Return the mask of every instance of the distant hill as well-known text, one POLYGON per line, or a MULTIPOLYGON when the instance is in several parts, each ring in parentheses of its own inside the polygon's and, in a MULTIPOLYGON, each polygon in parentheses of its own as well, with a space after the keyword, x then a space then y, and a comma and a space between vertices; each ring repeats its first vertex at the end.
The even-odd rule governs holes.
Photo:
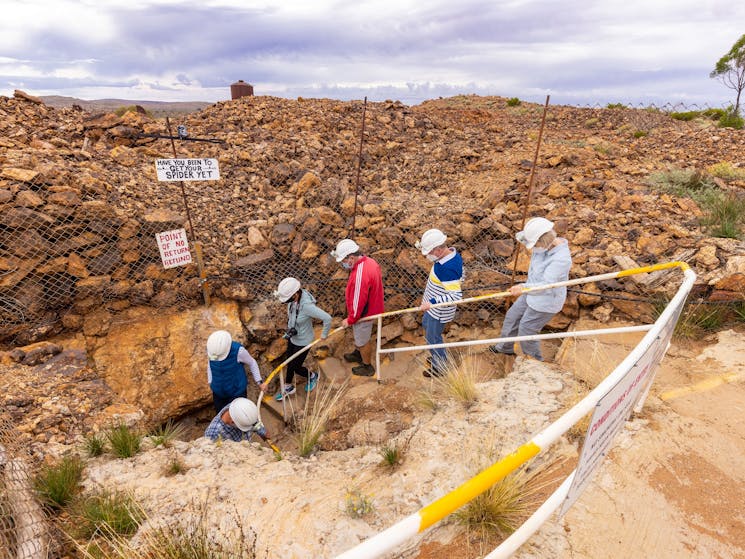
POLYGON ((114 112, 118 107, 138 105, 149 111, 154 117, 161 117, 195 112, 212 105, 214 103, 192 101, 182 102, 167 102, 138 100, 108 99, 86 100, 63 96, 40 96, 46 105, 55 108, 62 108, 77 105, 89 112, 114 112))

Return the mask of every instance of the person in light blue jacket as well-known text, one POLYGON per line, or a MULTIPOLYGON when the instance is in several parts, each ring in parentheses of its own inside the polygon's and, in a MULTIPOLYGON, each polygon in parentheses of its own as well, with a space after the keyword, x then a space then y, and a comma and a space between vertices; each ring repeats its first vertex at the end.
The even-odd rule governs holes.
MULTIPOLYGON (((516 233, 516 239, 532 251, 526 284, 513 285, 510 289, 511 294, 519 297, 506 313, 500 337, 524 336, 538 334, 554 315, 561 310, 566 299, 566 287, 560 287, 521 294, 524 287, 531 287, 567 281, 572 262, 567 240, 557 236, 552 222, 542 217, 537 217, 529 220, 522 231, 516 233)), ((540 340, 520 341, 523 353, 542 362, 540 340)), ((505 342, 490 346, 490 350, 495 353, 514 355, 514 342, 505 342)))
MULTIPOLYGON (((332 319, 329 314, 316 306, 316 300, 311 293, 301 287, 300 281, 293 277, 289 277, 282 280, 274 294, 279 301, 287 304, 288 317, 287 330, 284 336, 287 340, 287 346, 286 359, 314 341, 313 319, 321 320, 323 324, 321 339, 326 339, 329 333, 332 319)), ((274 398, 279 401, 295 392, 294 379, 295 374, 307 379, 305 390, 309 392, 315 388, 319 376, 318 372, 310 372, 303 364, 309 350, 305 350, 287 363, 284 392, 279 392, 274 398)))

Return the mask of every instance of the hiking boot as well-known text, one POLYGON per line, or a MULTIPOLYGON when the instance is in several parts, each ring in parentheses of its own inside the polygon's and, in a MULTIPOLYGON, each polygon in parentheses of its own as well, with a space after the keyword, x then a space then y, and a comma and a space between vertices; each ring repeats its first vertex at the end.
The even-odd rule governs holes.
POLYGON ((319 373, 315 372, 311 372, 308 380, 305 387, 305 391, 308 392, 312 391, 316 386, 318 381, 319 375, 319 373))
POLYGON ((436 377, 442 377, 446 376, 447 373, 441 370, 434 367, 432 367, 422 372, 422 375, 427 378, 436 377))
POLYGON ((370 364, 366 364, 362 364, 352 368, 352 375, 359 376, 370 377, 374 375, 375 371, 374 367, 370 364))
POLYGON ((362 357, 358 349, 355 349, 353 352, 344 354, 343 356, 346 361, 352 363, 362 363, 362 357))
POLYGON ((501 351, 498 347, 497 345, 492 345, 488 348, 492 353, 500 355, 510 355, 514 356, 516 354, 513 352, 509 352, 501 351))
POLYGON ((296 391, 294 384, 287 384, 285 387, 283 393, 282 391, 278 392, 275 396, 275 400, 280 401, 284 400, 284 398, 295 393, 296 391))

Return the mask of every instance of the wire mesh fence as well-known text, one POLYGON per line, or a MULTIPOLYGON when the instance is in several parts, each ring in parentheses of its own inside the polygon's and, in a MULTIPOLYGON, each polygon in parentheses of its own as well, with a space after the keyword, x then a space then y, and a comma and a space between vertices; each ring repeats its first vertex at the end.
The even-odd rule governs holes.
MULTIPOLYGON (((190 157, 217 157, 225 178, 218 184, 188 185, 186 201, 191 207, 194 231, 189 233, 191 243, 198 239, 204 246, 204 266, 214 294, 248 300, 268 299, 282 277, 295 276, 311 289, 322 307, 339 316, 344 314, 343 292, 346 276, 328 255, 339 239, 351 235, 383 267, 388 309, 417 305, 429 266, 412 246, 426 228, 439 227, 449 235, 449 242, 463 254, 466 271, 465 293, 468 297, 509 285, 515 233, 519 227, 518 211, 530 166, 525 166, 499 203, 509 210, 498 215, 484 207, 483 192, 450 196, 440 197, 426 180, 427 171, 456 156, 459 164, 443 179, 462 183, 475 164, 474 138, 453 134, 451 144, 416 158, 400 151, 391 132, 426 142, 435 126, 430 119, 412 116, 401 104, 384 105, 368 117, 386 123, 385 134, 371 126, 367 131, 361 166, 385 163, 390 168, 363 182, 358 206, 352 204, 355 188, 346 177, 355 176, 361 109, 340 102, 325 114, 325 126, 335 130, 346 148, 331 153, 318 139, 312 123, 303 125, 296 135, 275 141, 276 149, 263 148, 272 138, 272 128, 230 117, 220 133, 228 140, 227 145, 189 145, 190 157), (260 208, 242 203, 235 191, 262 198, 260 208), (326 170, 313 170, 302 162, 325 157, 326 170), (377 187, 395 175, 399 185, 385 189, 377 187)), ((172 307, 200 304, 203 296, 196 265, 163 269, 155 234, 186 226, 184 201, 174 186, 163 185, 156 197, 144 184, 153 178, 119 174, 118 184, 104 185, 96 172, 84 168, 88 161, 74 161, 61 176, 37 171, 31 159, 21 168, 4 168, 0 220, 0 341, 20 345, 69 329, 82 329, 86 314, 103 310, 114 314, 133 305, 172 307), (85 181, 75 174, 86 172, 85 181)), ((667 104, 632 107, 650 110, 610 110, 600 104, 571 117, 585 127, 602 110, 605 127, 653 128, 670 111, 701 109, 698 105, 667 104)), ((146 146, 151 152, 159 139, 123 134, 115 140, 126 144, 111 151, 112 158, 142 158, 130 148, 146 146)), ((490 317, 498 304, 485 301, 459 313, 459 319, 469 323, 490 317)), ((266 122, 266 116, 250 114, 258 122, 266 122)), ((62 164, 71 155, 60 153, 62 164)), ((690 126, 677 120, 675 126, 690 126)))
POLYGON ((44 508, 37 497, 33 487, 32 463, 24 448, 17 444, 13 426, 7 421, 0 419, 0 559, 42 559, 59 556, 56 552, 58 546, 54 542, 58 538, 49 525, 44 508))

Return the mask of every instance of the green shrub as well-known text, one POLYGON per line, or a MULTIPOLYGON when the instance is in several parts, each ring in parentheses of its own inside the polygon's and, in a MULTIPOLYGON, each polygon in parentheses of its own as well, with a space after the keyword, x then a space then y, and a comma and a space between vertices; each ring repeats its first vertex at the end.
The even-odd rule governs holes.
POLYGON ((184 426, 169 419, 165 424, 161 425, 152 432, 149 436, 155 447, 160 446, 169 447, 172 441, 177 440, 185 435, 185 430, 184 426))
POLYGON ((727 162, 719 162, 721 163, 714 164, 708 167, 707 170, 713 176, 726 180, 745 180, 745 168, 734 167, 733 165, 727 162))
POLYGON ((704 172, 700 170, 682 169, 671 169, 669 171, 651 174, 647 180, 647 184, 653 188, 669 194, 681 197, 687 197, 691 198, 698 203, 703 205, 709 202, 715 197, 719 195, 719 190, 709 176, 704 172))
POLYGON ((734 193, 729 193, 713 199, 707 207, 707 214, 702 220, 702 224, 706 226, 714 237, 738 239, 741 238, 745 221, 745 198, 734 193))
POLYGON ((117 457, 124 458, 128 458, 133 456, 138 453, 141 447, 142 436, 138 433, 130 429, 126 424, 121 423, 109 429, 105 435, 113 452, 117 457))
MULTIPOLYGON (((131 538, 117 532, 105 523, 100 526, 94 538, 84 543, 73 541, 82 559, 253 559, 257 558, 256 547, 256 536, 252 531, 246 532, 235 513, 220 513, 220 522, 216 527, 207 522, 214 516, 203 506, 198 509, 191 509, 188 514, 164 520, 156 520, 139 515, 147 521, 135 538, 131 538)), ((135 510, 139 510, 135 504, 135 510)))
POLYGON ((590 118, 585 121, 584 125, 588 128, 592 128, 596 127, 599 123, 600 122, 598 118, 590 118))
POLYGON ((36 476, 34 483, 36 491, 44 502, 53 508, 58 509, 62 508, 68 504, 77 492, 82 475, 84 464, 78 456, 66 456, 56 463, 43 466, 36 476))
POLYGON ((712 120, 717 121, 727 113, 724 109, 711 108, 703 111, 702 115, 712 120))
MULTIPOLYGON (((706 304, 700 301, 687 303, 683 309, 676 324, 673 337, 680 340, 690 340, 699 338, 707 332, 719 330, 726 321, 728 312, 728 308, 724 305, 706 304)), ((654 304, 655 314, 659 316, 667 304, 667 300, 661 299, 654 304)))
POLYGON ((171 477, 179 474, 183 474, 188 469, 181 458, 181 457, 176 455, 171 457, 169 461, 164 470, 164 475, 167 477, 171 477))
POLYGON ((671 118, 678 120, 685 121, 691 121, 701 116, 701 111, 687 111, 685 112, 674 112, 670 113, 671 118))
POLYGON ((84 447, 86 451, 89 456, 94 457, 101 456, 105 451, 105 442, 101 435, 95 433, 91 433, 85 437, 84 443, 84 447))
POLYGON ((742 322, 745 321, 745 301, 738 301, 733 305, 733 309, 735 320, 742 322))
POLYGON ((115 534, 124 535, 133 535, 146 517, 130 493, 101 491, 78 499, 72 504, 70 512, 72 526, 71 530, 76 537, 83 539, 88 539, 100 532, 108 530, 115 534))
POLYGON ((622 109, 627 107, 622 103, 610 103, 605 107, 608 109, 622 109))
POLYGON ((537 469, 522 468, 512 472, 470 501, 454 513, 455 520, 470 530, 476 530, 482 540, 490 541, 506 537, 522 524, 542 502, 548 487, 555 484, 559 475, 560 466, 556 461, 537 469))
POLYGON ((394 468, 402 462, 403 453, 396 443, 384 445, 380 450, 380 453, 382 457, 382 465, 392 468, 394 468))
POLYGON ((511 107, 514 106, 519 106, 521 103, 520 99, 516 97, 514 97, 507 100, 507 105, 511 107))
POLYGON ((718 122, 718 126, 721 128, 725 128, 742 129, 745 124, 745 120, 732 110, 727 112, 721 116, 718 122))
POLYGON ((644 130, 638 130, 634 132, 633 135, 634 138, 638 138, 645 137, 649 135, 649 132, 644 130))

